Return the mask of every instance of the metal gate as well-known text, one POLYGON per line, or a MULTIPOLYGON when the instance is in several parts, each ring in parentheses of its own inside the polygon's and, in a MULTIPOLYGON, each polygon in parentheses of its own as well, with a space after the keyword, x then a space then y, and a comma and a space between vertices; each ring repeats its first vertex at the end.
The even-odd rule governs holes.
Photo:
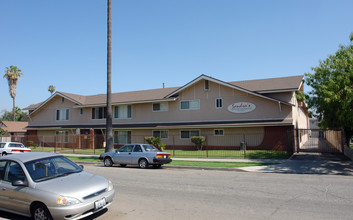
POLYGON ((304 152, 327 153, 336 153, 340 154, 343 153, 343 130, 332 130, 310 129, 297 129, 296 134, 297 152, 304 152))

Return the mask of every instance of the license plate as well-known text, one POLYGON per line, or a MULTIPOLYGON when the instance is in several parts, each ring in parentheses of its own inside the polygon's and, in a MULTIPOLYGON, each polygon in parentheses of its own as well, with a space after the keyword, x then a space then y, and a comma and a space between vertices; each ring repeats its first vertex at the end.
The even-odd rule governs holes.
POLYGON ((103 199, 99 200, 94 203, 95 205, 95 209, 99 209, 105 206, 106 205, 106 201, 104 197, 103 199))

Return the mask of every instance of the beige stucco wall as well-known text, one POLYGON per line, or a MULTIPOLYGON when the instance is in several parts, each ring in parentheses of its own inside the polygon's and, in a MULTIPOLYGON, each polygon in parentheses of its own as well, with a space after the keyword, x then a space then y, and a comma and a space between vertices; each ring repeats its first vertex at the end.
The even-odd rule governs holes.
MULTIPOLYGON (((204 79, 187 88, 179 93, 179 100, 169 102, 168 111, 152 112, 152 103, 132 104, 132 118, 128 119, 119 119, 113 118, 113 123, 124 123, 122 124, 137 123, 171 122, 189 122, 212 121, 257 120, 285 119, 292 120, 295 115, 292 114, 292 107, 283 103, 280 106, 278 102, 266 99, 221 85, 210 82, 208 91, 204 89, 204 79), (228 106, 238 102, 249 102, 256 105, 256 108, 253 112, 237 114, 227 111, 228 106), (180 100, 194 100, 196 99, 200 100, 200 109, 196 110, 180 110, 180 100), (216 98, 223 98, 223 108, 217 109, 215 105, 216 98)), ((36 112, 31 115, 29 123, 30 126, 41 125, 50 125, 54 126, 61 125, 105 125, 105 119, 91 119, 91 107, 83 108, 83 115, 80 114, 80 108, 73 108, 76 104, 66 99, 63 101, 60 96, 56 96, 36 112), (56 110, 70 108, 69 121, 56 121, 56 110)), ((284 99, 289 99, 287 94, 279 95, 284 99)))
POLYGON ((201 136, 206 136, 206 142, 208 146, 239 146, 241 142, 245 141, 248 146, 257 146, 261 144, 263 140, 264 136, 264 127, 249 127, 245 128, 212 128, 192 129, 188 128, 172 129, 119 129, 114 129, 114 131, 131 131, 131 143, 144 143, 144 137, 152 136, 153 130, 168 130, 168 139, 162 139, 162 143, 166 144, 170 146, 177 145, 177 146, 184 145, 193 145, 190 139, 184 139, 180 138, 180 134, 181 130, 199 130, 201 136), (214 136, 214 129, 220 129, 224 130, 224 136, 214 136))

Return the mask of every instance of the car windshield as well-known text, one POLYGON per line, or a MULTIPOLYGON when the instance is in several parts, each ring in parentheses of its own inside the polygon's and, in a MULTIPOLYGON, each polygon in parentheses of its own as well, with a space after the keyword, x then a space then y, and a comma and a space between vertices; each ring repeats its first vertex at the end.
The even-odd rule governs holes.
POLYGON ((155 147, 151 145, 145 144, 143 145, 142 145, 145 150, 145 151, 150 152, 148 151, 158 152, 159 150, 155 147))
POLYGON ((65 176, 73 173, 77 173, 82 171, 81 167, 80 167, 67 158, 63 156, 54 156, 56 157, 43 158, 31 161, 25 163, 25 165, 33 181, 38 182, 47 180, 62 176, 65 176))

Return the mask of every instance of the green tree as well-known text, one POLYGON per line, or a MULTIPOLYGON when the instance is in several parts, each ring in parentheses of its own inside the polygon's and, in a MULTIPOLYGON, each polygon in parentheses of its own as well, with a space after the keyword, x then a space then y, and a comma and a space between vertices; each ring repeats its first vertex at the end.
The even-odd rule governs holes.
POLYGON ((8 133, 8 131, 3 129, 0 127, 0 135, 7 135, 8 133))
POLYGON ((56 89, 54 85, 50 85, 48 88, 48 90, 52 95, 56 90, 56 89))
MULTIPOLYGON (((18 107, 15 107, 15 121, 28 121, 28 113, 23 111, 18 107)), ((3 110, 2 113, 1 118, 0 116, 1 121, 9 121, 13 120, 13 112, 5 110, 3 110)))
POLYGON ((111 93, 111 0, 107 0, 107 94, 106 123, 106 145, 105 152, 109 152, 114 151, 113 139, 112 126, 112 114, 111 93))
POLYGON ((8 80, 9 90, 10 95, 13 100, 13 121, 15 121, 15 99, 16 95, 17 83, 18 79, 23 75, 22 71, 16 66, 11 65, 10 68, 8 66, 6 69, 4 77, 5 78, 8 80))
POLYGON ((313 116, 318 118, 321 122, 320 125, 322 128, 337 129, 344 129, 346 136, 346 143, 349 144, 349 141, 353 134, 353 31, 350 37, 350 45, 346 46, 340 45, 338 50, 334 55, 330 55, 327 59, 319 62, 319 66, 312 68, 313 73, 305 73, 305 81, 308 86, 312 87, 312 90, 304 96, 306 100, 313 116))

